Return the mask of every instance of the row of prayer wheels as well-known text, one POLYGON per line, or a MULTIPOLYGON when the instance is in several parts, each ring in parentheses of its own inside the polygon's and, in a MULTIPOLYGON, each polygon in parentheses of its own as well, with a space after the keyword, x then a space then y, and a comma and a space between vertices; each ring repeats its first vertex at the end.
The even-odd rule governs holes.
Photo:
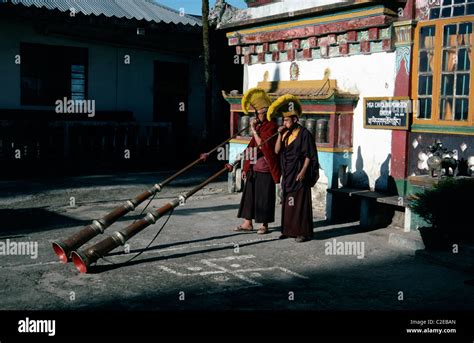
MULTIPOLYGON (((329 143, 329 119, 323 118, 317 120, 312 118, 302 117, 299 120, 300 125, 307 128, 316 139, 316 143, 329 143)), ((240 129, 247 127, 249 127, 250 116, 241 116, 240 129)), ((279 126, 283 125, 283 117, 277 117, 277 122, 279 126)), ((250 130, 248 129, 242 132, 242 136, 250 136, 250 130)))

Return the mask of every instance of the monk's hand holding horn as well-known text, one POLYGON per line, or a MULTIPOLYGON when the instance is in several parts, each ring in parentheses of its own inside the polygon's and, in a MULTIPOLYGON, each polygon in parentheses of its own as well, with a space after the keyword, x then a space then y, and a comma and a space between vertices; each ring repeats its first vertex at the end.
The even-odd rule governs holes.
POLYGON ((252 133, 253 135, 256 131, 256 125, 257 121, 256 118, 252 118, 250 121, 250 125, 252 133))

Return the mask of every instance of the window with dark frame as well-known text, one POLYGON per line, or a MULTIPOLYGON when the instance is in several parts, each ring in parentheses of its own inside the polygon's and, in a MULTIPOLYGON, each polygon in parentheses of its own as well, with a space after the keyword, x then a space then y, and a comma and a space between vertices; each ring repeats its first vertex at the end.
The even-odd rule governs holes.
POLYGON ((75 64, 71 66, 71 100, 86 100, 86 80, 85 65, 79 65, 75 64))
POLYGON ((434 52, 435 44, 435 38, 436 28, 433 26, 429 26, 421 28, 420 33, 419 65, 418 75, 418 93, 419 107, 418 118, 427 119, 431 119, 431 113, 433 89, 434 52))
POLYGON ((471 125, 474 119, 471 112, 473 104, 471 59, 473 55, 472 48, 474 44, 474 37, 472 33, 474 21, 463 18, 453 18, 427 22, 421 25, 417 31, 417 42, 415 50, 417 73, 414 79, 416 85, 414 89, 417 102, 415 122, 419 120, 429 124, 444 125, 450 123, 457 125, 471 125))
POLYGON ((439 0, 439 7, 434 7, 430 9, 430 19, 448 18, 453 17, 459 16, 470 15, 474 14, 474 0, 439 0))
POLYGON ((85 100, 87 97, 87 78, 88 56, 88 48, 82 48, 26 43, 21 43, 20 50, 22 58, 21 67, 21 105, 37 105, 54 106, 57 100, 61 100, 65 97, 72 100, 85 100))
POLYGON ((471 45, 472 23, 456 23, 452 24, 444 25, 443 39, 442 68, 440 102, 440 119, 445 120, 467 120, 469 105, 469 98, 471 45))

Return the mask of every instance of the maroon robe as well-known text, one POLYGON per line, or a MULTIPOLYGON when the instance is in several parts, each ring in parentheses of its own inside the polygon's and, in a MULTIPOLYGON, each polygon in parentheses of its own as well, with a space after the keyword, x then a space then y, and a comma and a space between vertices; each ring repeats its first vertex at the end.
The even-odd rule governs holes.
MULTIPOLYGON (((264 156, 267 162, 273 179, 276 184, 280 183, 281 174, 280 165, 278 157, 275 153, 275 146, 277 137, 274 137, 264 144, 258 149, 258 153, 257 157, 264 156)), ((275 121, 269 121, 265 120, 262 124, 257 124, 256 129, 257 133, 260 137, 263 142, 277 132, 278 126, 275 121)), ((242 170, 247 173, 253 166, 250 159, 246 159, 244 162, 243 168, 242 170)), ((247 148, 253 148, 257 146, 255 139, 254 140, 253 136, 247 148)))
POLYGON ((283 195, 282 208, 282 235, 292 237, 302 236, 308 238, 312 237, 313 233, 313 220, 311 190, 319 177, 319 167, 316 144, 314 138, 306 128, 300 127, 300 132, 293 142, 287 146, 285 145, 290 134, 289 132, 282 141, 280 155, 282 175, 282 191, 283 195), (301 170, 306 158, 310 158, 310 164, 302 181, 296 181, 296 177, 301 170))
MULTIPOLYGON (((278 157, 275 153, 276 136, 265 143, 257 150, 257 156, 252 156, 253 162, 248 158, 245 159, 243 169, 246 174, 246 178, 238 213, 238 217, 253 220, 258 223, 274 223, 276 194, 275 184, 280 182, 281 172, 278 157), (261 168, 253 168, 257 166, 261 168), (258 166, 255 162, 259 163, 258 166)), ((276 133, 278 128, 277 124, 273 121, 266 121, 256 126, 257 133, 263 142, 276 133)), ((255 139, 253 137, 247 148, 253 148, 257 146, 255 139)))

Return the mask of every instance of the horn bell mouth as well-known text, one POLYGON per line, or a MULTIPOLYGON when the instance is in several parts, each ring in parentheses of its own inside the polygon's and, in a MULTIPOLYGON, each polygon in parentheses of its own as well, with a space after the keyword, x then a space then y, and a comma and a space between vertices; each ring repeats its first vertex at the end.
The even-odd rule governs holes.
POLYGON ((63 263, 67 263, 71 260, 70 259, 68 255, 68 249, 62 243, 58 241, 54 241, 53 243, 52 241, 52 246, 55 253, 58 257, 61 262, 63 263))
POLYGON ((80 273, 87 273, 88 269, 87 258, 80 253, 76 251, 75 251, 71 253, 72 261, 75 266, 80 273))

